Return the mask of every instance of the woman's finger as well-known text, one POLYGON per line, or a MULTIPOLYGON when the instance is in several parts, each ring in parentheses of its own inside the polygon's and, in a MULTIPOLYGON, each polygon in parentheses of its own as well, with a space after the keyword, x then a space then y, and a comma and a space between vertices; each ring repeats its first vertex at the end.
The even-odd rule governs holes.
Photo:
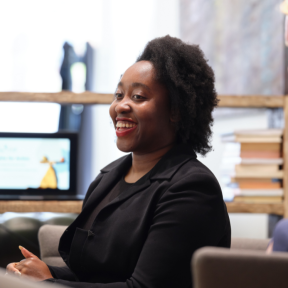
POLYGON ((30 259, 23 259, 16 264, 15 267, 16 269, 21 270, 21 268, 23 268, 27 263, 27 262, 31 261, 31 257, 30 259))
POLYGON ((20 249, 22 254, 26 259, 29 258, 38 258, 38 257, 25 248, 21 246, 19 246, 19 250, 20 249))
POLYGON ((15 268, 19 270, 21 273, 21 270, 25 267, 29 267, 27 266, 31 265, 31 261, 33 261, 33 259, 29 258, 31 259, 25 259, 19 262, 15 265, 15 268))
POLYGON ((53 277, 47 265, 37 257, 38 258, 28 258, 20 262, 16 263, 15 267, 21 273, 23 277, 28 277, 35 280, 40 281, 50 278, 54 278, 53 277))
POLYGON ((13 273, 15 274, 13 275, 21 276, 23 274, 19 271, 17 271, 13 273))
POLYGON ((19 263, 16 262, 15 263, 11 263, 7 265, 6 270, 7 272, 11 273, 20 272, 15 266, 19 263))

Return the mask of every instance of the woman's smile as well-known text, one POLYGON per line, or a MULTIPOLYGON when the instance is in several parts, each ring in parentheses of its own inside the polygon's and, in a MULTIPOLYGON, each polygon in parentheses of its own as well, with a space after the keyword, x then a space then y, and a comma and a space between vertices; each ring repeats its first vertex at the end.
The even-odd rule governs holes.
POLYGON ((131 119, 130 118, 118 117, 116 119, 116 133, 117 137, 122 137, 127 135, 134 131, 137 127, 137 123, 131 119))
POLYGON ((134 123, 130 123, 127 121, 118 121, 116 125, 116 133, 117 137, 122 137, 127 135, 134 131, 137 127, 138 126, 134 123))

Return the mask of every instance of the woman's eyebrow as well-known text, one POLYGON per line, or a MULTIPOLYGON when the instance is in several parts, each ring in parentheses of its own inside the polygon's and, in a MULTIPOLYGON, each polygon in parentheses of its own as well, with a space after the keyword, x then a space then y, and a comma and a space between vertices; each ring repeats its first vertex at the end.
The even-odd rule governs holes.
POLYGON ((150 88, 146 85, 142 83, 137 82, 133 82, 135 83, 132 83, 132 87, 135 88, 140 87, 144 88, 149 91, 151 91, 150 88))
MULTIPOLYGON (((144 88, 149 91, 151 91, 151 89, 146 85, 142 83, 138 82, 133 82, 131 86, 134 88, 140 87, 144 88)), ((124 86, 123 82, 120 81, 117 86, 118 87, 122 87, 124 86)))
POLYGON ((119 86, 122 87, 124 86, 122 82, 120 81, 117 86, 118 88, 119 86))

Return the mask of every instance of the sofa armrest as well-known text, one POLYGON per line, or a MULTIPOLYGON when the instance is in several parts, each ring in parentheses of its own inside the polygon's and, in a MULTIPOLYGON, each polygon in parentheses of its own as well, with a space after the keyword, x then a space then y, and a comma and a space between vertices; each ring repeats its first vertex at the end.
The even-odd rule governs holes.
POLYGON ((43 225, 39 230, 38 236, 40 249, 40 253, 42 261, 49 265, 56 266, 64 266, 66 265, 60 256, 58 251, 59 241, 67 226, 51 225, 43 225))
POLYGON ((288 286, 288 275, 287 271, 288 263, 288 253, 279 253, 265 254, 261 251, 241 250, 233 250, 222 248, 206 247, 200 249, 195 252, 192 261, 194 288, 226 288, 230 287, 237 288, 268 288, 272 287, 283 288, 288 286))

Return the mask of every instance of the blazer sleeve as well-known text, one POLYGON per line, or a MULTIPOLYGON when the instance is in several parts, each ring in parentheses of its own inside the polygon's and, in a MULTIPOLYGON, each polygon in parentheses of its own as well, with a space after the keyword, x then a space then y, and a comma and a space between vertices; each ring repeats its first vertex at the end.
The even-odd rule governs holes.
POLYGON ((124 282, 103 284, 97 283, 70 282, 64 280, 50 279, 48 280, 71 287, 96 288, 142 288, 146 287, 153 288, 166 287, 164 288, 191 287, 191 278, 190 265, 192 254, 199 248, 205 246, 217 246, 225 233, 225 226, 229 225, 226 219, 226 213, 221 190, 217 181, 214 176, 204 173, 200 173, 191 177, 185 176, 173 185, 162 195, 157 204, 147 238, 132 276, 124 282))
POLYGON ((77 281, 76 277, 75 276, 71 270, 70 270, 68 266, 63 267, 59 267, 47 265, 52 275, 55 279, 59 279, 71 281, 77 281))

